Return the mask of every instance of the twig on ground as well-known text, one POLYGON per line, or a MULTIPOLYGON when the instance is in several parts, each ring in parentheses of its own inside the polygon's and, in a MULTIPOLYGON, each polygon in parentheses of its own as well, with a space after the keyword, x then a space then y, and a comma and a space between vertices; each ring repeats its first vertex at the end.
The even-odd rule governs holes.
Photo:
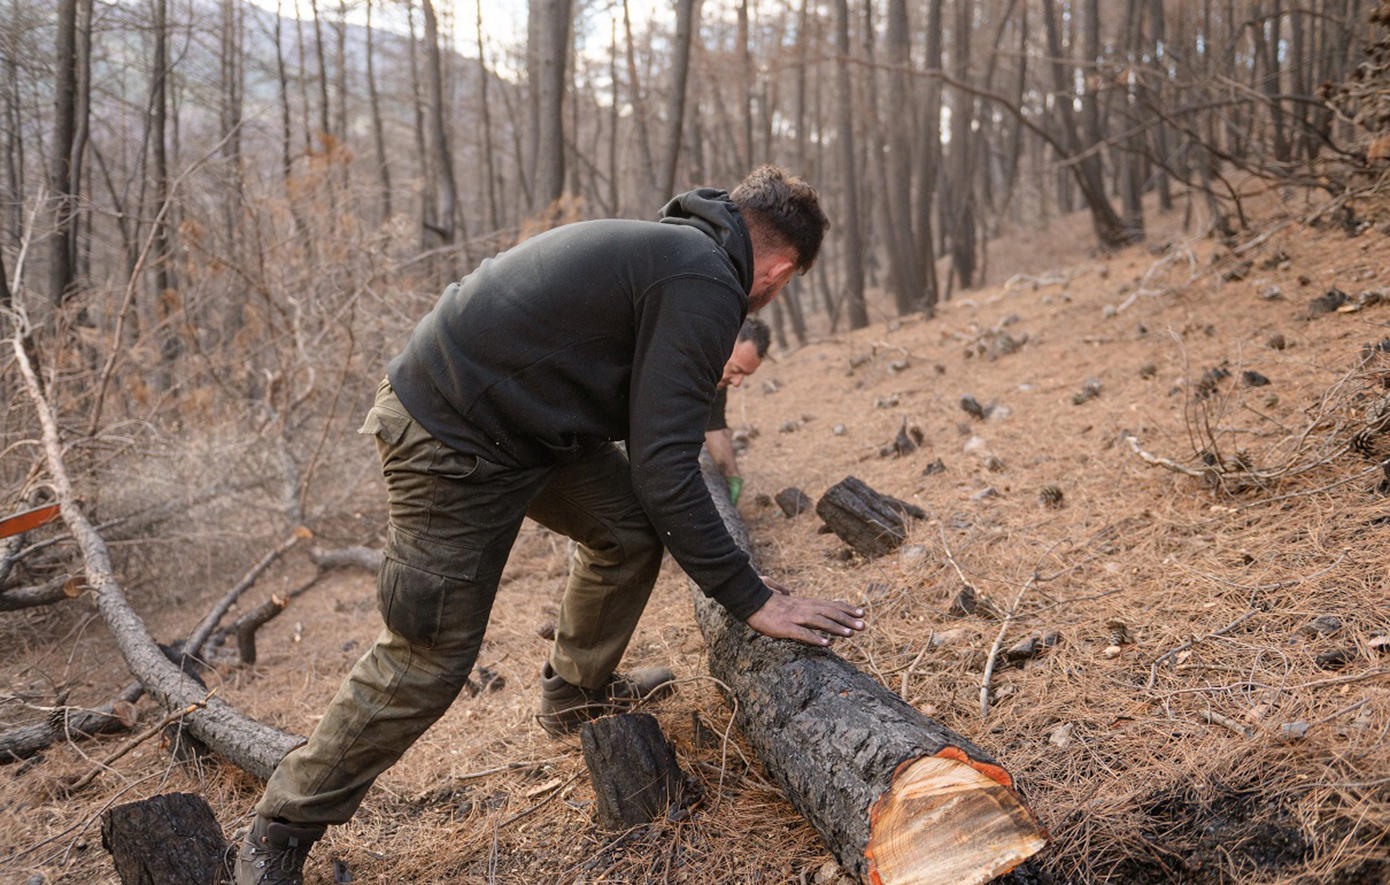
POLYGON ((1219 630, 1193 638, 1192 640, 1165 653, 1153 661, 1150 666, 1150 674, 1145 686, 1146 691, 1152 689, 1156 681, 1158 669, 1160 665, 1183 651, 1191 648, 1209 639, 1221 636, 1233 630, 1257 613, 1256 609, 1246 612, 1234 621, 1219 630))
POLYGON ((87 773, 66 786, 68 791, 74 792, 87 786, 101 773, 109 769, 117 761, 139 745, 162 731, 168 726, 197 710, 205 707, 209 699, 216 693, 213 689, 203 701, 191 704, 184 708, 171 713, 159 722, 133 738, 87 773))

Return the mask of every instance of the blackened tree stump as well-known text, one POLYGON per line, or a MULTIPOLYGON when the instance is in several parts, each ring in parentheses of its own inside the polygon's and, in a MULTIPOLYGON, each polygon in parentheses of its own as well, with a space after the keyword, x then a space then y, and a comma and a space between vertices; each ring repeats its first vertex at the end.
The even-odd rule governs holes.
MULTIPOLYGON (((710 672, 723 684, 736 713, 735 721, 771 777, 792 804, 820 834, 842 867, 864 880, 882 885, 979 885, 1007 872, 1046 845, 1047 835, 1013 788, 1013 778, 981 748, 917 710, 827 649, 760 636, 693 587, 697 620, 707 643, 710 672)), ((705 480, 732 536, 747 551, 748 535, 716 468, 705 464, 705 480)))
POLYGON ((103 813, 101 826, 102 844, 112 856, 117 874, 123 885, 166 885, 171 882, 192 885, 211 885, 229 880, 225 875, 225 857, 227 843, 208 803, 198 795, 184 793, 169 793, 114 807, 103 813))
POLYGON ((669 810, 682 807, 685 803, 687 777, 677 764, 674 753, 654 717, 645 713, 625 713, 589 721, 581 729, 581 742, 585 759, 594 786, 599 823, 608 830, 619 830, 642 825, 666 816, 669 810))
POLYGON ((816 512, 831 530, 857 552, 869 557, 881 556, 893 551, 906 539, 906 518, 924 519, 926 515, 922 509, 914 505, 875 491, 851 475, 827 490, 816 505, 816 512))

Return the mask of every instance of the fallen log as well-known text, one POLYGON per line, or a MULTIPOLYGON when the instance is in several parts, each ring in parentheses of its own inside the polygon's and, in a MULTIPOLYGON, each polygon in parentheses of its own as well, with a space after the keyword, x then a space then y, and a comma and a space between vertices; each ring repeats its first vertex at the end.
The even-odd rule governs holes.
MULTIPOLYGON (((723 684, 737 724, 772 779, 821 836, 843 868, 876 885, 919 883, 934 885, 979 885, 1007 872, 1046 845, 1047 835, 1014 789, 1012 777, 991 756, 964 737, 930 719, 829 650, 762 636, 736 620, 692 585, 696 616, 707 645, 710 672, 723 684)), ((750 550, 747 532, 717 469, 706 460, 704 478, 731 534, 745 551, 750 550)))
POLYGON ((38 585, 12 588, 0 591, 0 612, 8 612, 49 605, 81 596, 85 589, 81 582, 66 576, 60 576, 38 585))
POLYGON ((149 883, 183 883, 203 885, 226 881, 226 840, 208 803, 199 795, 173 792, 110 808, 101 815, 102 846, 111 854, 117 874, 123 885, 145 885, 149 883))
POLYGON ((833 532, 858 552, 869 557, 885 555, 900 546, 906 538, 905 520, 909 518, 924 519, 926 515, 922 508, 876 491, 851 475, 825 492, 817 503, 816 512, 833 532))

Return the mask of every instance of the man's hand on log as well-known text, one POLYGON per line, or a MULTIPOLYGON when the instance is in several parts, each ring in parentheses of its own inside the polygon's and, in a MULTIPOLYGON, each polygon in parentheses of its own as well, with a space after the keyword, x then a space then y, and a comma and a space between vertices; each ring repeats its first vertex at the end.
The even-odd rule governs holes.
POLYGON ((832 637, 849 637, 866 628, 863 610, 839 601, 829 601, 793 596, 789 589, 777 582, 763 577, 764 582, 774 593, 763 606, 748 617, 746 623, 755 630, 770 637, 792 639, 811 645, 828 646, 832 637))

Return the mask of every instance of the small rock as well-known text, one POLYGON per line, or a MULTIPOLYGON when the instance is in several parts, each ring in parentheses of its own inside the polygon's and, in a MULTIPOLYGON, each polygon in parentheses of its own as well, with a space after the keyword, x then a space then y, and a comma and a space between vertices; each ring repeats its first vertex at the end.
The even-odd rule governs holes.
POLYGON ((1282 333, 1275 332, 1270 335, 1267 340, 1267 346, 1272 349, 1281 351, 1286 349, 1287 343, 1285 337, 1282 333))
POLYGON ((943 472, 947 469, 942 460, 938 458, 923 469, 922 476, 929 476, 934 474, 943 472))
POLYGON ((957 617, 964 617, 973 614, 978 603, 976 593, 973 587, 969 585, 965 585, 954 598, 948 611, 950 615, 957 617))
POLYGON ((800 427, 800 422, 794 419, 782 423, 779 427, 779 433, 789 433, 796 432, 800 427))
POLYGON ((774 379, 766 379, 762 385, 762 390, 764 393, 769 395, 777 393, 780 389, 779 382, 774 379))
POLYGON ((1349 649, 1338 649, 1317 655, 1315 662, 1319 668, 1327 670, 1335 670, 1343 668, 1353 662, 1356 658, 1356 651, 1349 649))
POLYGON ((1053 729, 1049 735, 1049 744, 1060 749, 1065 749, 1073 743, 1074 723, 1062 723, 1053 729))
POLYGON ((1276 285, 1272 285, 1263 289, 1260 293, 1259 297, 1264 300, 1271 301, 1283 300, 1283 294, 1281 288, 1276 285))
POLYGON ((991 454, 985 461, 986 469, 990 472, 998 473, 1003 471, 1006 466, 1004 461, 996 455, 991 454))
POLYGON ((1107 304, 1102 308, 1102 319, 1107 320, 1111 319, 1118 314, 1118 309, 1115 305, 1107 304))
POLYGON ((1139 376, 1143 379, 1150 379, 1156 376, 1158 369, 1155 363, 1149 362, 1141 366, 1139 370, 1139 376))
POLYGON ((971 495, 970 501, 982 501, 998 497, 999 493, 992 487, 987 487, 971 495))
POLYGON ((1260 372, 1252 370, 1247 370, 1242 373, 1242 380, 1245 386, 1250 388, 1266 386, 1271 383, 1269 379, 1260 372))
POLYGON ((1306 314, 1307 319, 1312 319, 1336 311, 1348 302, 1349 296, 1338 288, 1332 288, 1323 295, 1310 301, 1306 314))
POLYGON ((875 408, 891 408, 897 406, 901 400, 899 394, 894 393, 887 396, 875 399, 875 408))
POLYGON ((813 505, 808 496, 801 489, 794 487, 788 487, 775 495, 775 501, 786 517, 792 518, 811 510, 813 505))
POLYGON ((970 629, 963 627, 938 632, 933 631, 928 641, 929 647, 938 648, 953 645, 961 644, 970 640, 974 634, 970 629))
POLYGON ((842 436, 846 433, 846 429, 845 425, 841 424, 835 424, 832 430, 833 435, 838 436, 842 436))
POLYGON ((1037 656, 1041 650, 1041 639, 1036 636, 1030 636, 1016 643, 1004 652, 1004 656, 1007 661, 1021 664, 1037 656))
POLYGON ((928 556, 928 551, 925 545, 917 544, 912 544, 903 546, 898 552, 898 556, 900 563, 906 566, 914 566, 926 560, 928 556))
POLYGON ((829 860, 815 873, 815 882, 819 885, 832 885, 840 874, 840 866, 833 860, 829 860))
POLYGON ((1311 727, 1309 723, 1301 721, 1283 723, 1280 727, 1280 737, 1287 741, 1296 741, 1304 738, 1311 727))
POLYGON ((1081 405, 1090 400, 1099 396, 1103 385, 1098 379, 1090 378, 1083 385, 1081 391, 1071 397, 1073 405, 1081 405))
POLYGON ((1332 615, 1320 615, 1298 630, 1302 635, 1313 637, 1319 637, 1332 635, 1342 629, 1343 623, 1339 617, 1332 615))

